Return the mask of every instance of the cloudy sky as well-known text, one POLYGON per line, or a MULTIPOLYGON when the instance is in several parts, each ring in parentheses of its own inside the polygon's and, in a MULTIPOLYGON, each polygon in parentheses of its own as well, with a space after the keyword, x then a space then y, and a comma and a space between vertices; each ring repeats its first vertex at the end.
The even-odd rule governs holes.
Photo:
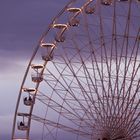
POLYGON ((67 2, 66 0, 52 0, 0 0, 0 57, 0 112, 0 140, 9 140, 11 135, 11 131, 12 127, 15 108, 16 103, 19 90, 24 74, 26 67, 31 56, 34 48, 36 45, 42 33, 46 30, 48 25, 59 10, 61 10, 67 2))
MULTIPOLYGON (((9 140, 11 136, 14 114, 18 95, 21 83, 27 66, 34 49, 36 46, 43 32, 47 29, 48 25, 52 20, 55 15, 62 9, 69 0, 0 0, 0 140, 9 140)), ((139 25, 139 18, 137 18, 135 25, 139 25)), ((135 13, 135 9, 134 12, 137 16, 138 13, 135 13)))

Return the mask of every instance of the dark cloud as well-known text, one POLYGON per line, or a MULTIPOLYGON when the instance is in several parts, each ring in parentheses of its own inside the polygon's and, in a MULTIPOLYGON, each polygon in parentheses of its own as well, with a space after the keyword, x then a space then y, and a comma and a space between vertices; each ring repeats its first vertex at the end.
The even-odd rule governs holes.
POLYGON ((52 19, 63 6, 66 2, 64 4, 64 0, 60 0, 57 4, 55 0, 45 0, 37 1, 39 0, 34 0, 26 1, 28 0, 23 1, 19 0, 15 0, 11 1, 6 0, 1 2, 0 9, 0 18, 1 16, 0 25, 0 49, 4 49, 10 51, 24 49, 29 50, 27 49, 32 49, 33 46, 36 45, 38 40, 41 35, 46 29, 48 25, 51 21, 52 19))
POLYGON ((30 58, 33 52, 34 48, 35 48, 40 37, 43 32, 47 29, 48 25, 56 14, 58 13, 58 11, 62 9, 66 3, 66 1, 64 0, 60 0, 58 4, 55 0, 39 0, 41 1, 35 0, 26 1, 18 0, 9 1, 7 0, 2 0, 0 6, 0 57, 0 63, 1 67, 0 71, 3 72, 9 71, 9 67, 14 67, 11 69, 17 68, 21 68, 20 64, 17 64, 17 61, 22 60, 20 59, 26 60, 30 58))
POLYGON ((59 2, 55 0, 11 0, 13 1, 5 0, 1 0, 0 3, 0 87, 1 91, 0 98, 0 108, 1 112, 0 119, 1 125, 4 126, 1 132, 0 139, 7 140, 11 139, 11 132, 15 107, 19 89, 23 76, 29 60, 32 54, 33 50, 37 43, 41 35, 46 29, 48 25, 52 19, 57 13, 63 7, 67 1, 63 0, 59 0, 59 2), (5 117, 10 114, 13 114, 9 117, 5 117))

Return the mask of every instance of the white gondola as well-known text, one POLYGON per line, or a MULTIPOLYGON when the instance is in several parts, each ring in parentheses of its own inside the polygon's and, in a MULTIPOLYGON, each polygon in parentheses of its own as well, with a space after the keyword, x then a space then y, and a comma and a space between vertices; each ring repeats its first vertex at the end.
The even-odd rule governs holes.
MULTIPOLYGON (((69 21, 69 25, 72 26, 78 26, 80 22, 80 20, 75 17, 77 16, 72 17, 69 21)), ((67 11, 76 15, 81 12, 81 8, 67 8, 67 11)))
POLYGON ((31 96, 27 97, 24 97, 23 101, 24 103, 24 105, 29 106, 33 105, 34 103, 34 102, 31 96))
POLYGON ((46 61, 50 61, 54 58, 53 57, 51 54, 50 56, 42 55, 42 59, 46 61))
POLYGON ((32 74, 31 79, 32 77, 32 81, 36 83, 41 83, 39 82, 43 81, 43 76, 39 73, 35 73, 37 74, 32 74))
POLYGON ((27 123, 25 123, 24 118, 24 117, 28 117, 31 116, 27 113, 19 113, 16 115, 23 117, 23 121, 18 122, 17 125, 18 130, 24 131, 29 129, 29 127, 27 123))
POLYGON ((112 0, 101 0, 101 4, 108 6, 112 4, 112 0))
POLYGON ((18 122, 17 126, 18 130, 25 131, 29 129, 29 125, 28 127, 27 123, 20 121, 22 122, 18 122))
POLYGON ((56 33, 55 41, 58 42, 64 42, 65 41, 65 37, 63 35, 64 32, 67 28, 67 24, 53 24, 53 26, 52 27, 56 29, 61 29, 59 30, 61 31, 56 33))
POLYGON ((32 79, 33 82, 37 82, 38 83, 42 81, 43 80, 43 76, 42 75, 39 71, 40 70, 41 71, 44 67, 44 66, 39 64, 37 65, 32 64, 31 66, 35 71, 35 73, 31 75, 32 79))

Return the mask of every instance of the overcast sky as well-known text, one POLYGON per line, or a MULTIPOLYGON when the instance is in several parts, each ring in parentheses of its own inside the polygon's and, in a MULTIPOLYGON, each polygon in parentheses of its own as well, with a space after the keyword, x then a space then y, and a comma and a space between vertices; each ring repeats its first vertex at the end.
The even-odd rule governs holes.
POLYGON ((47 28, 52 19, 57 13, 60 10, 64 7, 67 2, 66 0, 52 0, 0 0, 0 92, 1 90, 0 97, 0 140, 9 140, 11 135, 11 131, 12 127, 15 108, 16 103, 19 90, 25 71, 26 67, 31 56, 34 48, 36 46, 39 39, 41 35, 47 28))
MULTIPOLYGON (((62 9, 69 0, 0 0, 0 140, 9 140, 11 136, 11 132, 12 128, 15 109, 18 95, 21 83, 27 66, 34 49, 36 46, 43 32, 47 29, 48 25, 52 20, 55 15, 62 9)), ((136 20, 136 25, 139 25, 139 19, 136 20)))

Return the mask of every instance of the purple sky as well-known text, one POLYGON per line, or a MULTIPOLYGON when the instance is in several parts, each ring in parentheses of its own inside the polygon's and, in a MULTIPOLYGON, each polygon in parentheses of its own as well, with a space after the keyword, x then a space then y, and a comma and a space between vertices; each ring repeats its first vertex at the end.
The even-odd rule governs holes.
POLYGON ((1 0, 0 5, 0 62, 0 88, 1 92, 0 95, 0 140, 9 140, 11 135, 11 131, 12 127, 15 108, 16 103, 19 90, 26 67, 31 56, 34 48, 36 46, 39 39, 42 33, 46 30, 48 25, 59 10, 61 10, 68 1, 62 0, 48 0, 11 0, 13 1, 5 0, 1 0))
MULTIPOLYGON (((0 140, 9 140, 11 136, 11 133, 13 122, 14 113, 17 100, 18 94, 23 77, 27 66, 34 49, 36 46, 43 32, 47 29, 48 25, 56 14, 62 9, 69 0, 1 0, 0 5, 0 62, 0 92, 1 90, 0 97, 0 140)), ((139 19, 136 20, 139 21, 139 19)), ((138 23, 140 22, 135 22, 138 23)))

